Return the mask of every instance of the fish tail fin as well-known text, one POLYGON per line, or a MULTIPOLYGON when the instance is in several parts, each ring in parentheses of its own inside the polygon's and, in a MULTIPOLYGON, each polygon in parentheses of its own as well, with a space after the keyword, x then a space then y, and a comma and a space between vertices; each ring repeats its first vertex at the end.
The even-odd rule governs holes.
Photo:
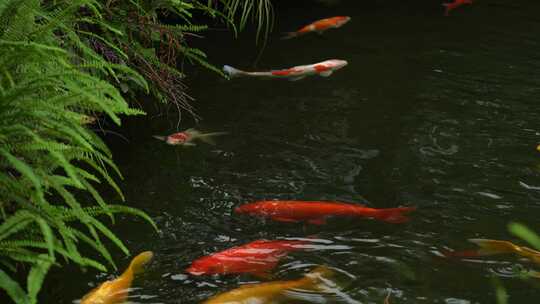
POLYGON ((379 209, 373 217, 377 219, 391 223, 403 223, 407 222, 411 219, 405 215, 417 209, 415 207, 399 207, 396 208, 379 209))
POLYGON ((284 33, 282 37, 279 39, 284 40, 291 39, 299 36, 299 33, 297 32, 287 32, 285 33, 284 33))
POLYGON ((157 139, 162 141, 166 141, 168 139, 166 138, 168 137, 164 136, 153 135, 153 137, 157 139))
POLYGON ((197 138, 204 142, 209 143, 207 144, 215 145, 216 143, 213 138, 215 136, 219 136, 228 134, 228 132, 218 132, 204 133, 200 132, 194 129, 190 129, 185 132, 190 133, 190 134, 193 138, 197 138))
POLYGON ((245 72, 228 65, 224 65, 222 69, 223 69, 223 72, 227 74, 230 78, 242 76, 245 72))
POLYGON ((128 268, 129 269, 134 273, 132 274, 137 274, 143 272, 144 268, 144 267, 153 257, 153 252, 149 251, 145 251, 136 256, 131 262, 128 268))
POLYGON ((334 276, 335 272, 331 269, 325 265, 321 265, 312 270, 306 274, 304 280, 305 284, 301 287, 310 290, 315 290, 320 289, 321 283, 326 285, 330 285, 328 283, 330 278, 334 276))
POLYGON ((480 247, 477 251, 477 256, 490 255, 494 255, 501 254, 512 253, 516 251, 516 246, 510 242, 504 241, 484 239, 469 239, 468 241, 473 243, 480 247))

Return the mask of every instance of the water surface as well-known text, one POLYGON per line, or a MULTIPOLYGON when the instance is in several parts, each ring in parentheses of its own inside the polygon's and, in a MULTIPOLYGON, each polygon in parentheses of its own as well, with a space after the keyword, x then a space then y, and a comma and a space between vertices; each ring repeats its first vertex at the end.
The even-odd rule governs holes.
MULTIPOLYGON (((277 19, 272 36, 259 62, 251 33, 247 32, 234 41, 225 31, 211 31, 205 39, 192 42, 207 50, 211 61, 219 65, 228 64, 240 68, 282 68, 334 58, 349 60, 349 65, 328 78, 314 77, 295 82, 246 79, 224 80, 203 70, 190 71, 189 87, 203 120, 196 126, 202 130, 231 132, 229 136, 219 138, 216 147, 203 144, 188 149, 176 148, 155 141, 150 135, 173 132, 177 121, 173 113, 130 120, 122 131, 130 143, 110 137, 116 160, 126 178, 122 184, 128 203, 151 214, 161 229, 159 235, 140 222, 127 219, 117 229, 132 251, 154 250, 157 258, 136 282, 130 301, 138 303, 200 303, 211 296, 260 279, 247 275, 192 277, 183 271, 197 257, 259 239, 316 237, 319 241, 317 249, 290 254, 276 269, 275 279, 295 279, 316 265, 325 264, 337 270, 344 287, 336 296, 308 299, 336 303, 381 303, 388 292, 392 292, 391 303, 495 303, 491 276, 498 276, 510 294, 510 303, 534 303, 540 300, 540 289, 512 275, 513 267, 536 268, 530 263, 510 257, 490 258, 474 261, 449 260, 440 257, 441 250, 474 248, 465 239, 486 238, 516 240, 506 230, 507 222, 520 221, 539 232, 540 186, 540 154, 534 149, 540 141, 539 107, 540 79, 540 3, 536 1, 478 1, 443 18, 439 1, 340 1, 330 7, 315 1, 277 2, 277 19), (308 226, 267 222, 231 213, 234 207, 246 202, 265 199, 332 200, 362 203, 378 209, 410 204, 418 207, 411 222, 399 225, 362 219, 330 220, 326 226, 308 226), (279 40, 279 33, 295 29, 310 21, 334 15, 350 15, 353 21, 340 29, 290 40, 279 40)), ((72 301, 100 282, 115 275, 89 272, 82 275, 75 270, 61 287, 51 287, 49 297, 59 303, 72 301)), ((181 129, 193 126, 190 119, 184 119, 181 129)), ((128 258, 120 259, 122 267, 128 263, 128 258)))

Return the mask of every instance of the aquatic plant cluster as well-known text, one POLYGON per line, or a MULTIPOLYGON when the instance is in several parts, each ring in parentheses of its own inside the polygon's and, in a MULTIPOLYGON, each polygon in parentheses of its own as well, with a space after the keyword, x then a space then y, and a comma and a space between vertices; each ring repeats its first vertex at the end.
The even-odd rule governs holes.
MULTIPOLYGON (((28 0, 0 0, 0 258, 0 287, 14 303, 37 303, 39 291, 50 268, 68 262, 105 271, 108 266, 116 269, 107 241, 127 255, 130 251, 108 226, 115 223, 115 214, 122 213, 135 215, 155 226, 151 218, 142 211, 124 205, 107 203, 100 193, 106 184, 117 192, 119 202, 125 199, 115 179, 122 176, 113 161, 111 152, 97 133, 104 131, 99 124, 105 118, 120 126, 120 115, 144 115, 143 111, 130 107, 125 96, 135 97, 137 93, 152 94, 159 100, 175 106, 181 111, 194 112, 182 81, 184 75, 177 67, 177 60, 186 60, 221 73, 207 61, 203 51, 187 46, 186 37, 206 29, 206 25, 195 25, 190 20, 196 11, 229 24, 236 30, 234 23, 238 10, 245 9, 240 18, 243 24, 263 10, 251 10, 239 1, 113 1, 80 0, 68 1, 28 0), (182 20, 176 25, 170 25, 159 20, 164 15, 182 20)), ((251 5, 267 1, 248 1, 251 5)))

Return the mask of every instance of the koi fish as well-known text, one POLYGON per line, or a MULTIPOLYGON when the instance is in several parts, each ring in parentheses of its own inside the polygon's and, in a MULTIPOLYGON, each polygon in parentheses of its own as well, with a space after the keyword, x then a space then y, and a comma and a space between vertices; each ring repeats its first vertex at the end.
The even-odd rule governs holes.
POLYGON ((254 77, 277 78, 285 78, 294 81, 299 80, 312 75, 319 75, 323 77, 329 77, 333 72, 342 68, 348 64, 348 62, 344 60, 333 59, 313 64, 297 66, 287 69, 256 72, 249 72, 240 70, 227 65, 223 66, 223 71, 231 77, 248 76, 254 77))
POLYGON ((287 281, 278 281, 263 283, 245 285, 231 291, 225 292, 217 295, 204 302, 203 304, 239 304, 262 303, 272 303, 273 300, 282 295, 288 290, 293 289, 300 289, 304 290, 317 291, 323 283, 333 276, 334 272, 326 266, 320 266, 306 274, 302 279, 287 281))
POLYGON ((320 225, 325 223, 327 217, 332 216, 355 216, 372 218, 392 223, 401 223, 406 222, 410 219, 404 214, 414 211, 417 207, 407 207, 380 209, 370 208, 363 205, 337 202, 311 201, 259 201, 257 202, 245 204, 236 208, 235 212, 255 215, 264 217, 268 217, 275 221, 288 222, 295 222, 306 221, 311 224, 320 225))
POLYGON ((540 153, 540 145, 537 146, 537 151, 539 151, 540 153))
POLYGON ((192 275, 229 274, 250 273, 260 277, 269 278, 269 271, 275 268, 280 259, 286 256, 290 252, 305 249, 302 247, 310 242, 291 240, 258 240, 247 244, 227 249, 223 251, 199 258, 193 262, 190 267, 185 270, 192 275))
POLYGON ((342 26, 351 20, 351 17, 347 16, 337 16, 335 17, 327 18, 319 20, 305 26, 294 32, 290 32, 285 35, 282 39, 289 39, 303 35, 309 33, 316 32, 319 34, 321 34, 327 30, 334 28, 338 28, 342 26))
POLYGON ((469 239, 468 241, 473 243, 479 246, 479 249, 453 252, 444 252, 445 256, 450 257, 477 257, 494 255, 505 254, 515 254, 519 256, 524 257, 530 260, 535 263, 540 264, 540 252, 523 246, 519 246, 507 241, 484 239, 469 239))
POLYGON ((150 250, 139 254, 132 260, 129 266, 120 277, 103 283, 99 286, 91 291, 82 298, 80 304, 109 304, 124 303, 126 300, 128 295, 128 291, 135 275, 142 272, 145 265, 152 259, 153 254, 150 250))
POLYGON ((454 2, 446 3, 441 4, 444 6, 445 6, 445 16, 448 16, 451 11, 463 5, 468 4, 473 4, 473 1, 471 0, 454 0, 454 2))
POLYGON ((389 300, 391 295, 391 291, 389 291, 385 299, 383 304, 390 304, 390 300, 389 300))
POLYGON ((154 135, 153 137, 160 140, 165 141, 167 144, 172 145, 195 146, 196 144, 192 142, 196 139, 198 139, 204 142, 214 145, 215 143, 212 137, 222 135, 229 134, 226 132, 221 132, 203 133, 195 129, 191 128, 184 131, 176 133, 166 136, 160 136, 154 135))

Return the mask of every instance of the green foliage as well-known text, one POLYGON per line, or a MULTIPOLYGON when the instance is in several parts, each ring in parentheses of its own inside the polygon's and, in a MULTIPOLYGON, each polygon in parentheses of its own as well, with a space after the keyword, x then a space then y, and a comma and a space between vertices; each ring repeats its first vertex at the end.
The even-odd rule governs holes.
POLYGON ((238 20, 239 30, 244 29, 250 19, 255 23, 257 28, 256 41, 259 42, 262 37, 265 41, 273 27, 274 14, 271 0, 224 0, 214 1, 208 0, 208 7, 222 10, 228 21, 230 21, 236 32, 236 27, 234 27, 235 20, 238 20))
POLYGON ((106 267, 101 261, 82 253, 82 247, 92 249, 114 267, 114 263, 108 248, 104 244, 105 238, 128 255, 128 249, 103 221, 102 215, 114 220, 115 213, 127 213, 141 217, 153 225, 152 220, 142 211, 119 205, 108 205, 94 186, 104 181, 118 191, 118 186, 109 172, 119 172, 111 158, 111 153, 102 140, 84 124, 86 118, 104 112, 113 122, 120 123, 119 115, 142 115, 141 111, 130 108, 116 87, 108 81, 122 79, 147 90, 146 81, 136 72, 122 64, 107 61, 86 44, 77 32, 88 17, 105 27, 100 2, 91 0, 42 2, 35 0, 11 0, 0 3, 0 190, 0 286, 15 303, 35 303, 43 281, 50 267, 60 263, 58 258, 105 271, 106 267), (18 282, 26 273, 26 285, 18 282))
MULTIPOLYGON (((263 34, 267 37, 272 27, 273 12, 270 0, 229 0, 211 1, 203 0, 193 1, 171 0, 156 1, 142 0, 130 1, 106 1, 104 13, 100 18, 85 16, 84 23, 79 24, 77 32, 93 49, 109 62, 125 64, 140 73, 150 85, 151 93, 160 101, 176 106, 179 111, 184 110, 196 117, 191 103, 193 99, 186 93, 186 86, 182 83, 185 75, 181 69, 185 61, 201 66, 225 77, 224 73, 210 62, 203 51, 190 45, 189 40, 194 37, 201 37, 197 34, 209 28, 202 24, 192 24, 194 13, 200 13, 229 24, 235 31, 244 29, 249 19, 253 19, 257 26, 257 42, 263 34), (165 16, 169 22, 162 21, 165 16), (236 19, 239 26, 235 26, 236 19)), ((120 78, 119 85, 124 91, 128 91, 129 87, 120 78)))
POLYGON ((522 224, 513 222, 508 225, 508 227, 509 231, 513 234, 522 239, 526 241, 536 248, 538 250, 540 250, 540 237, 534 232, 522 224))

